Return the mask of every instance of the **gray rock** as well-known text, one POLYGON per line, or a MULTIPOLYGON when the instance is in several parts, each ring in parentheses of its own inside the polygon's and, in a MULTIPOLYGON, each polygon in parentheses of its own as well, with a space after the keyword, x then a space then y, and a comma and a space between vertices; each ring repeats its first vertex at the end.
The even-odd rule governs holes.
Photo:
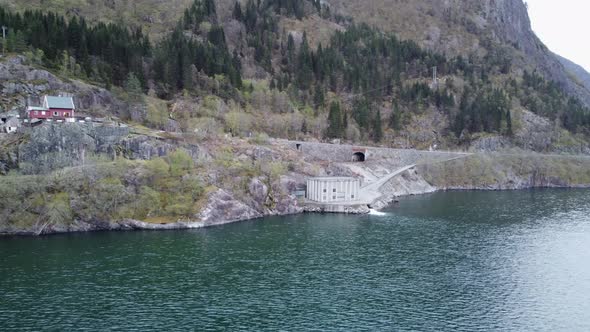
POLYGON ((267 198, 269 193, 269 189, 260 178, 253 178, 250 182, 248 189, 250 194, 253 198, 256 201, 261 204, 265 202, 267 198))
POLYGON ((199 219, 206 225, 218 225, 240 220, 247 220, 261 217, 264 215, 242 202, 235 199, 233 195, 223 190, 219 189, 211 194, 209 196, 207 205, 199 215, 199 219))

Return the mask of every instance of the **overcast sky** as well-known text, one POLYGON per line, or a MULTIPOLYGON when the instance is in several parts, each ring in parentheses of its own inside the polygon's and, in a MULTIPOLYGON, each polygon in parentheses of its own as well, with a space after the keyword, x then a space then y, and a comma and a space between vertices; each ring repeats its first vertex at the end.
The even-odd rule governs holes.
POLYGON ((590 71, 590 40, 589 36, 590 30, 590 1, 586 0, 525 0, 528 4, 529 12, 532 22, 533 29, 541 40, 554 52, 582 66, 588 71, 590 71))

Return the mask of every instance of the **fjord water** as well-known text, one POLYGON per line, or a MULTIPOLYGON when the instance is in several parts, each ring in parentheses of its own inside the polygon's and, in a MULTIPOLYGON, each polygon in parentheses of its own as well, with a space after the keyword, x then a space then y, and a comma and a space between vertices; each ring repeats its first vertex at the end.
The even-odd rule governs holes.
POLYGON ((590 192, 586 190, 542 190, 511 192, 453 192, 406 198, 380 216, 303 215, 280 218, 272 218, 192 231, 77 234, 32 238, 0 238, 0 330, 249 330, 376 330, 463 331, 590 331, 590 192))

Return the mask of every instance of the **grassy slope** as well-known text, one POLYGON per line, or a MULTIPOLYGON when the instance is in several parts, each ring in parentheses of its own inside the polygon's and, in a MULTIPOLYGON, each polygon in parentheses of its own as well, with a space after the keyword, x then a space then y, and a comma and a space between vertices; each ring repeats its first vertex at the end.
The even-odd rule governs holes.
POLYGON ((577 82, 582 85, 585 89, 590 90, 590 74, 581 66, 567 59, 556 54, 556 56, 568 71, 572 75, 573 75, 577 82))
POLYGON ((52 11, 70 16, 73 15, 80 15, 92 22, 100 21, 107 22, 123 22, 135 26, 141 26, 153 36, 158 37, 170 30, 182 15, 184 11, 194 0, 53 0, 49 1, 45 0, 0 0, 0 5, 4 5, 14 10, 36 9, 52 11))
MULTIPOLYGON (((363 22, 388 32, 394 32, 402 38, 414 40, 422 45, 442 52, 466 54, 478 50, 477 44, 479 37, 468 32, 462 25, 443 21, 441 18, 442 14, 438 11, 442 10, 439 0, 371 0, 370 5, 364 0, 333 0, 329 1, 337 11, 352 17, 359 22, 363 22)), ((468 17, 473 14, 469 8, 463 8, 461 16, 468 17)))
POLYGON ((590 187, 590 158, 586 157, 540 155, 521 152, 516 154, 479 154, 466 158, 444 163, 439 163, 422 166, 420 170, 428 182, 441 189, 521 189, 533 187, 590 187))

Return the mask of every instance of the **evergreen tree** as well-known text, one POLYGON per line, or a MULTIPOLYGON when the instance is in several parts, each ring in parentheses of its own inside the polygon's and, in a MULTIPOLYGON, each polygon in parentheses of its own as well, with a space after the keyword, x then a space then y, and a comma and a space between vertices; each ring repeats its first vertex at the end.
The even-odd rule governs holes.
POLYGON ((379 109, 377 109, 377 112, 375 112, 372 123, 372 133, 373 141, 375 142, 379 142, 382 140, 383 136, 382 126, 381 117, 381 113, 379 109))
POLYGON ((143 99, 143 93, 141 83, 137 77, 134 73, 129 73, 125 83, 125 90, 127 93, 128 97, 131 102, 141 102, 143 99))
POLYGON ((322 86, 320 84, 316 84, 314 96, 314 105, 316 109, 320 108, 324 105, 325 99, 324 91, 322 86))
POLYGON ((302 90, 307 90, 311 85, 313 76, 312 63, 311 55, 306 33, 304 31, 303 37, 298 56, 298 66, 297 77, 298 87, 302 90))
POLYGON ((370 113, 370 105, 369 101, 365 98, 359 98, 354 101, 353 106, 353 112, 352 116, 359 126, 361 128, 365 129, 369 129, 370 119, 369 117, 370 113))
POLYGON ((242 21, 243 19, 243 15, 241 6, 238 0, 236 3, 235 3, 232 15, 235 20, 242 21))
POLYGON ((513 136, 513 127, 512 123, 511 114, 510 110, 508 110, 507 109, 506 114, 507 132, 506 132, 508 136, 513 136))
POLYGON ((334 101, 331 104, 328 117, 328 126, 326 134, 327 138, 338 138, 342 137, 344 132, 343 123, 343 118, 341 108, 339 102, 334 101))
POLYGON ((401 129, 401 116, 398 105, 394 101, 391 114, 389 120, 389 128, 398 131, 401 129))

